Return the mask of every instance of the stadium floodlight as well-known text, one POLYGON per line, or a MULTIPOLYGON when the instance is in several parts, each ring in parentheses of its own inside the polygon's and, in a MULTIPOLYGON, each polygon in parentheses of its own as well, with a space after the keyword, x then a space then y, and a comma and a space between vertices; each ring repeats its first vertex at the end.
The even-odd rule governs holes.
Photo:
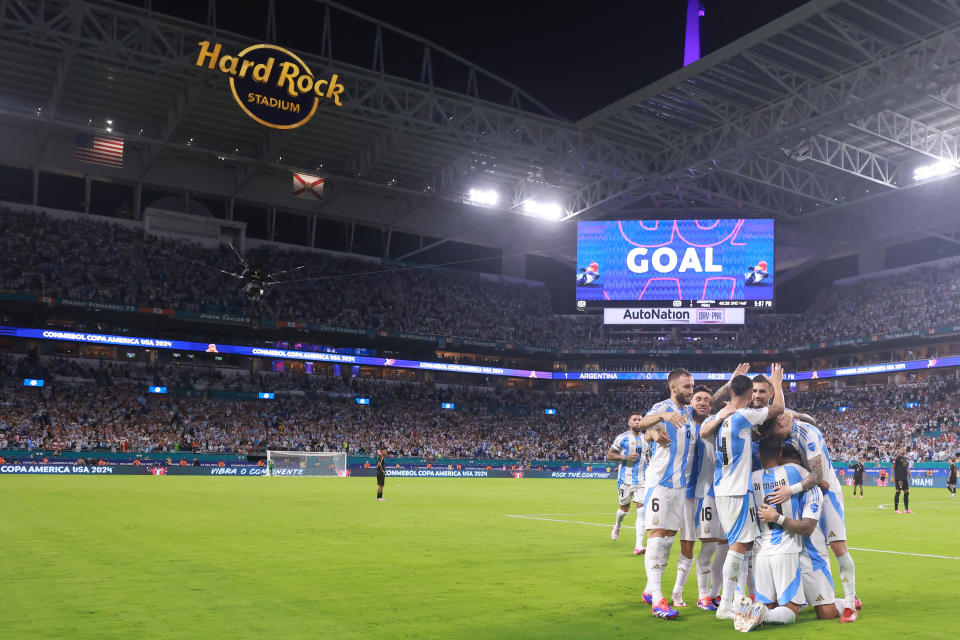
POLYGON ((562 210, 559 204, 553 203, 542 203, 532 200, 528 200, 523 203, 523 210, 524 214, 550 220, 560 220, 562 216, 562 210))
POLYGON ((471 188, 467 194, 465 202, 469 204, 493 207, 497 205, 499 201, 499 194, 494 190, 486 190, 474 188, 471 188))
POLYGON ((955 164, 947 161, 940 161, 935 163, 918 167, 914 170, 913 179, 917 181, 925 180, 930 178, 942 176, 956 171, 959 167, 955 164))

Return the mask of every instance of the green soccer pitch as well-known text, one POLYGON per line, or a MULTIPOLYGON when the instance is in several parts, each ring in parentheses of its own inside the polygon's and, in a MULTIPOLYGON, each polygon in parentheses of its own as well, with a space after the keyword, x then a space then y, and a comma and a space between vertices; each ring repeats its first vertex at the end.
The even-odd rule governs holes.
MULTIPOLYGON (((426 479, 388 478, 384 502, 375 501, 375 478, 37 477, 0 477, 0 547, 3 551, 0 632, 2 638, 527 638, 562 639, 654 637, 712 638, 735 634, 731 624, 696 609, 696 577, 691 575, 684 596, 690 605, 676 621, 655 620, 640 599, 644 578, 643 558, 632 556, 634 529, 624 527, 619 542, 609 540, 616 500, 615 482, 598 480, 426 479)), ((868 488, 864 500, 846 498, 847 524, 863 610, 856 623, 818 622, 809 609, 790 627, 763 626, 755 632, 769 638, 957 637, 955 605, 960 549, 955 542, 960 521, 960 500, 951 500, 946 490, 913 489, 910 516, 892 513, 892 488, 868 488)), ((673 585, 678 542, 662 583, 673 585)), ((623 524, 634 524, 632 511, 623 524)))

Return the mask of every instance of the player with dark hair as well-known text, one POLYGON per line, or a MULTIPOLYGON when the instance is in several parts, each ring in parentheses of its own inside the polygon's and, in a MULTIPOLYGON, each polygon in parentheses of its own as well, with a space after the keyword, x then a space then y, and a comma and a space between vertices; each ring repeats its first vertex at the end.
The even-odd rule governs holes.
MULTIPOLYGON (((700 551, 696 558, 696 568, 698 595, 697 607, 705 611, 716 611, 722 580, 722 568, 727 552, 727 542, 720 527, 713 490, 713 485, 716 468, 715 434, 702 438, 696 437, 693 463, 688 483, 681 537, 681 555, 678 559, 677 579, 673 591, 674 606, 682 605, 682 592, 691 564, 694 542, 697 538, 701 541, 700 551)), ((712 392, 705 386, 699 385, 694 388, 694 393, 691 404, 698 437, 700 427, 709 417, 712 392)))
POLYGON ((675 369, 668 376, 670 398, 655 404, 641 421, 640 428, 646 430, 644 436, 650 443, 650 458, 645 475, 644 520, 648 534, 645 564, 647 583, 642 595, 644 602, 652 606, 652 616, 665 619, 676 618, 678 614, 663 595, 661 581, 668 562, 674 537, 681 527, 688 472, 687 461, 695 427, 690 406, 694 385, 692 375, 684 369, 675 369))
POLYGON ((635 503, 637 512, 636 523, 636 539, 634 555, 643 555, 645 551, 643 540, 645 532, 643 511, 644 501, 644 486, 645 458, 648 448, 640 427, 643 416, 640 412, 630 412, 627 417, 627 430, 617 436, 607 452, 605 460, 619 461, 617 483, 619 506, 611 536, 614 541, 618 539, 622 522, 629 510, 631 501, 635 503))
POLYGON ((895 508, 894 513, 902 513, 910 514, 914 513, 909 509, 909 462, 907 458, 905 449, 901 449, 894 460, 891 473, 894 479, 895 487, 895 508), (900 511, 899 507, 900 495, 902 491, 904 494, 904 511, 900 511))
POLYGON ((752 497, 758 507, 760 537, 756 559, 756 604, 742 603, 735 618, 735 629, 748 632, 762 623, 793 624, 805 602, 800 564, 800 554, 803 549, 804 539, 817 528, 823 498, 819 487, 814 486, 803 492, 792 495, 788 501, 774 506, 769 503, 769 495, 777 487, 800 483, 808 471, 796 464, 781 464, 782 440, 776 437, 766 437, 759 442, 758 453, 763 469, 753 472, 751 480, 752 497))
POLYGON ((378 450, 378 455, 376 464, 377 478, 377 484, 378 488, 377 493, 377 501, 384 501, 383 492, 385 481, 385 461, 386 449, 382 448, 378 450))
MULTIPOLYGON (((701 425, 700 438, 707 437, 716 432, 716 469, 714 487, 717 510, 725 536, 730 546, 724 565, 721 603, 716 613, 717 619, 734 619, 735 597, 741 603, 745 600, 743 588, 747 578, 747 564, 744 557, 760 534, 751 489, 751 446, 754 429, 768 419, 778 417, 784 411, 783 394, 777 394, 771 407, 751 408, 753 382, 746 375, 735 375, 729 383, 731 397, 728 405, 701 425)), ((772 380, 775 386, 782 385, 783 371, 779 363, 772 366, 772 380)))
POLYGON ((852 497, 857 498, 857 487, 860 487, 860 498, 863 499, 863 480, 865 468, 862 462, 858 460, 854 465, 853 493, 852 497))
POLYGON ((952 499, 956 497, 957 471, 956 459, 950 459, 950 463, 948 471, 947 488, 951 495, 952 499))

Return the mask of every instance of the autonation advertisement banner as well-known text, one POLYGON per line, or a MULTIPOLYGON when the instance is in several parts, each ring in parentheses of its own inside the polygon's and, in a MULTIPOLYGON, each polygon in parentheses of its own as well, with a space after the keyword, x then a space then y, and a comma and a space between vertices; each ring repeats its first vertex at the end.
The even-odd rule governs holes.
POLYGON ((694 325, 729 324, 744 324, 745 309, 741 308, 678 308, 662 307, 654 308, 633 307, 629 308, 604 308, 604 325, 694 325))

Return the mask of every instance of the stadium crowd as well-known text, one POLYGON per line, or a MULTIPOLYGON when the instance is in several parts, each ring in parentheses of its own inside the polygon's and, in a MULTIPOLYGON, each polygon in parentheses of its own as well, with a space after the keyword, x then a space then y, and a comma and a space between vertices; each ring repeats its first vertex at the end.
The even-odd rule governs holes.
MULTIPOLYGON (((555 348, 600 347, 708 350, 712 347, 767 348, 783 344, 783 335, 796 345, 882 333, 920 330, 939 325, 960 312, 960 263, 918 268, 826 289, 806 313, 796 316, 751 316, 742 331, 692 335, 677 333, 631 333, 604 327, 598 317, 553 315, 547 288, 488 279, 447 270, 409 268, 323 253, 265 248, 248 252, 251 263, 273 273, 304 265, 288 283, 268 288, 266 314, 274 317, 333 326, 498 340, 555 348), (911 299, 911 305, 889 305, 894 299, 911 299)), ((239 281, 219 271, 241 268, 229 247, 212 249, 151 235, 115 224, 85 220, 62 220, 0 206, 0 290, 107 303, 172 308, 186 311, 239 312, 243 303, 239 281)))
MULTIPOLYGON (((66 451, 115 450, 238 453, 274 449, 345 450, 355 454, 371 453, 384 442, 393 455, 433 458, 442 457, 535 460, 601 460, 612 437, 623 430, 627 410, 646 410, 666 394, 657 390, 609 390, 601 394, 432 385, 361 378, 349 379, 315 375, 233 372, 192 365, 143 366, 130 363, 87 365, 67 358, 29 359, 0 355, 0 448, 60 449, 66 451), (26 373, 40 370, 53 382, 42 391, 14 385, 26 373), (238 395, 267 388, 278 391, 276 400, 252 402, 238 395), (146 394, 146 385, 163 383, 171 392, 167 395, 146 394), (370 406, 357 406, 356 396, 370 397, 370 406), (454 402, 455 410, 441 410, 442 402, 454 402), (557 409, 557 415, 544 415, 545 408, 557 409)), ((932 376, 921 382, 883 387, 864 387, 787 394, 787 406, 815 415, 836 460, 888 461, 902 446, 914 461, 945 460, 960 451, 960 385, 957 380, 932 376)))

